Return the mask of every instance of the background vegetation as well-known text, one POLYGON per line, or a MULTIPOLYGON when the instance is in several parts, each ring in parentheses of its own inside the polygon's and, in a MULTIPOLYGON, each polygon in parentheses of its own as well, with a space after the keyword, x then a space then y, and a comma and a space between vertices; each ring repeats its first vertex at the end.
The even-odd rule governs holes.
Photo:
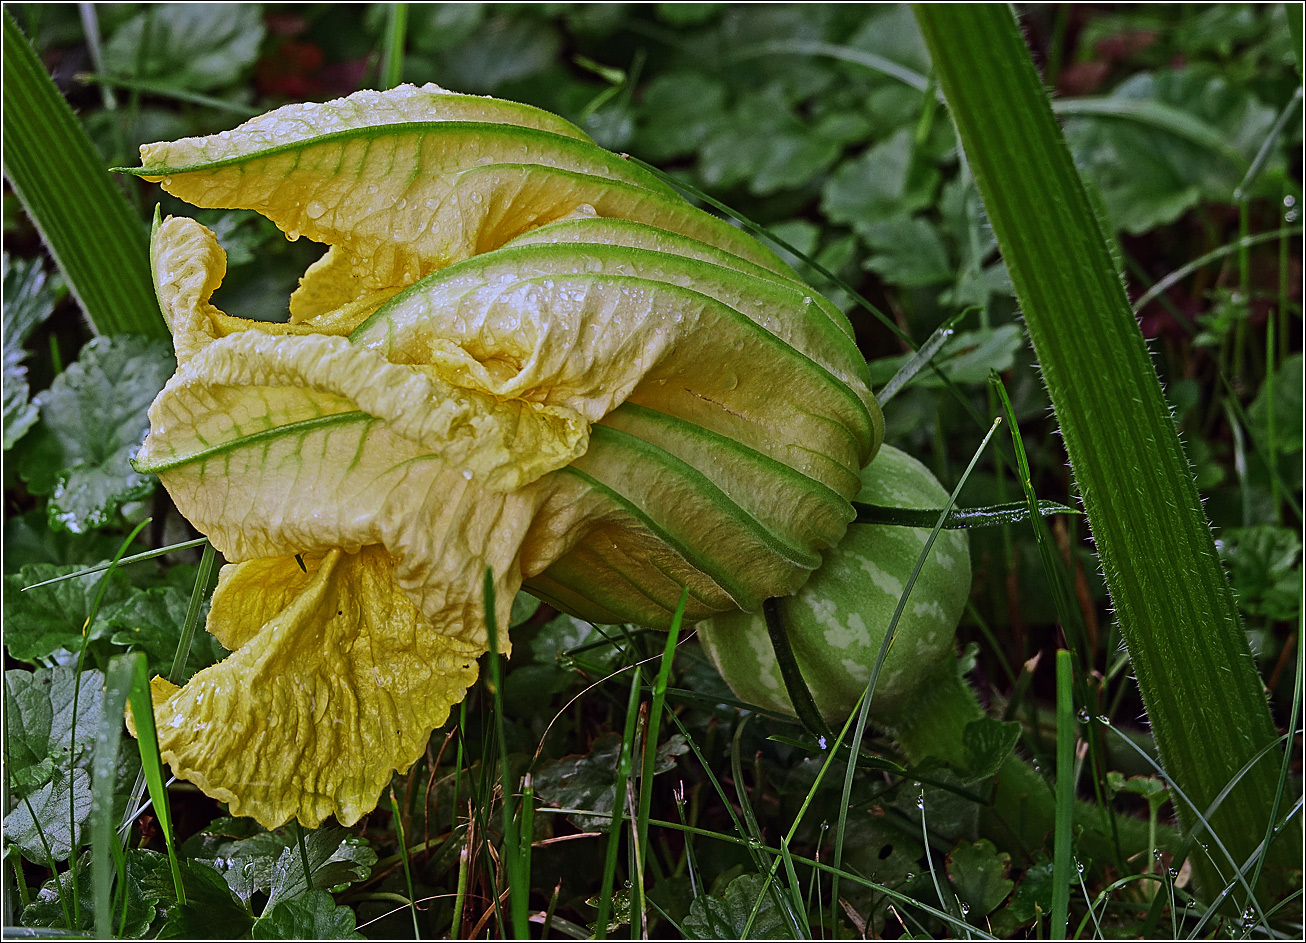
MULTIPOLYGON (((998 849, 963 835, 969 800, 911 779, 867 771, 857 777, 844 833, 843 868, 880 886, 831 881, 801 863, 784 885, 805 913, 760 888, 782 836, 800 858, 829 860, 841 807, 839 767, 812 792, 820 760, 792 723, 741 710, 690 637, 677 649, 652 777, 630 777, 651 802, 645 843, 622 824, 614 877, 601 869, 618 780, 628 771, 665 637, 583 624, 521 599, 502 685, 476 688, 428 753, 357 828, 264 832, 180 782, 170 786, 171 825, 134 808, 142 793, 134 751, 122 749, 113 812, 131 828, 112 911, 120 935, 301 937, 512 934, 508 874, 527 884, 533 933, 587 937, 604 911, 622 936, 635 898, 635 932, 684 936, 867 935, 1046 935, 1054 887, 1050 849, 998 849), (503 843, 500 757, 530 786, 511 801, 528 841, 503 843), (165 853, 164 832, 177 839, 176 881, 165 853)), ((342 96, 401 66, 403 80, 530 102, 573 119, 605 146, 637 155, 738 210, 859 291, 919 345, 950 317, 965 315, 936 361, 962 397, 923 374, 886 407, 887 440, 922 458, 950 488, 968 463, 998 407, 986 380, 996 370, 1010 393, 1039 496, 1074 504, 1073 483, 1001 258, 907 6, 420 4, 399 23, 389 5, 14 5, 9 6, 108 166, 134 164, 139 143, 218 131, 287 101, 342 96), (403 63, 386 50, 399 27, 403 63)), ((1299 671, 1302 457, 1300 8, 1226 4, 1135 8, 1043 6, 1022 10, 1022 25, 1115 251, 1188 453, 1279 725, 1287 726, 1299 671)), ((215 574, 198 547, 20 594, 20 588, 113 558, 195 538, 161 491, 126 465, 145 431, 144 409, 172 370, 168 345, 131 335, 94 337, 18 201, 6 188, 4 288, 6 927, 88 930, 94 925, 91 770, 110 658, 130 649, 165 671, 215 574)), ((1022 754, 1053 769, 1054 651, 1062 646, 1055 596, 1031 529, 1016 525, 971 532, 975 592, 960 634, 989 713, 1023 723, 1022 754)), ((1092 701, 1078 707, 1127 735, 1102 741, 1122 814, 1172 814, 1128 666, 1083 521, 1050 519, 1086 632, 1092 701)), ((1192 901, 1187 872, 1164 857, 1089 869, 1071 890, 1071 924, 1093 935, 1292 932, 1302 898, 1291 896, 1274 921, 1207 912, 1192 901), (1147 869, 1162 881, 1112 881, 1147 869)), ((254 214, 195 210, 131 179, 120 183, 143 228, 155 202, 213 227, 229 253, 230 273, 215 302, 229 312, 276 320, 317 247, 285 237, 254 214)), ((850 313, 878 386, 908 355, 900 340, 805 260, 793 259, 802 273, 850 313)), ((1020 499, 1021 484, 987 457, 965 483, 960 503, 974 507, 1020 499)), ((179 672, 185 678, 224 654, 201 630, 179 672)), ((1296 763, 1283 810, 1301 793, 1296 763)))

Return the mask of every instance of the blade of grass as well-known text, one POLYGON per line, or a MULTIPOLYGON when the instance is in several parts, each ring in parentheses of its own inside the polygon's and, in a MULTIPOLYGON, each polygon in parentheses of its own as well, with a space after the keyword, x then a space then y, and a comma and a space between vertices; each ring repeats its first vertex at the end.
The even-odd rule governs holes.
MULTIPOLYGON (((112 890, 116 859, 123 852, 114 833, 113 806, 119 750, 123 729, 123 720, 128 694, 134 678, 134 667, 131 663, 114 659, 110 663, 106 672, 102 713, 97 731, 92 776, 92 796, 91 823, 93 909, 96 935, 102 939, 112 938, 112 890)), ((121 886, 126 875, 119 869, 118 878, 121 886)))
POLYGON ((389 3, 385 40, 385 47, 382 59, 381 74, 382 89, 389 89, 398 86, 402 79, 409 4, 405 2, 389 3))
MULTIPOLYGON (((972 529, 1023 523, 1034 518, 1060 514, 1081 514, 1077 509, 1049 500, 1036 500, 1037 513, 1032 513, 1029 502, 1023 501, 977 508, 954 508, 943 520, 942 529, 972 529)), ((852 523, 883 524, 919 528, 932 527, 937 521, 941 512, 937 509, 918 509, 891 507, 852 502, 857 515, 852 523)))
POLYGON ((505 726, 502 693, 502 667, 499 654, 497 619, 495 607, 495 591, 492 572, 487 568, 484 578, 484 601, 487 636, 489 641, 490 681, 492 690, 494 723, 499 745, 504 830, 501 848, 506 866, 510 898, 510 911, 513 930, 517 938, 524 939, 529 935, 529 911, 530 876, 528 869, 524 870, 520 854, 519 835, 514 809, 515 792, 510 766, 505 726))
POLYGON ((894 375, 876 395, 877 402, 881 407, 885 405, 915 378, 924 367, 928 365, 951 337, 955 334, 957 326, 966 315, 976 308, 967 308, 948 319, 927 340, 899 369, 894 375))
POLYGON ((106 91, 112 88, 118 88, 177 101, 232 114, 240 118, 247 119, 263 113, 260 109, 248 105, 187 90, 165 83, 95 72, 91 73, 77 73, 74 77, 79 83, 99 86, 106 91))
POLYGON ((1053 892, 1051 922, 1051 938, 1064 940, 1067 928, 1073 831, 1072 826, 1074 793, 1075 723, 1071 651, 1063 649, 1056 653, 1057 707, 1056 808, 1056 828, 1054 836, 1053 875, 1053 892))
POLYGON ((212 544, 205 541, 191 596, 168 679, 172 683, 178 685, 183 684, 185 667, 197 628, 199 614, 208 586, 216 554, 212 544))
POLYGON ((109 665, 123 659, 127 665, 119 670, 131 672, 132 680, 128 698, 144 773, 158 823, 164 839, 177 902, 185 905, 186 897, 175 847, 170 811, 164 779, 163 766, 159 751, 146 658, 143 653, 134 652, 114 657, 109 665))
MULTIPOLYGON (((401 811, 392 787, 389 792, 389 796, 393 818, 395 825, 408 898, 408 908, 411 916, 414 933, 414 939, 421 939, 420 929, 416 907, 416 899, 401 811)), ((307 882, 310 873, 305 853, 304 868, 307 882)))
MULTIPOLYGON (((903 589, 872 669, 868 685, 861 697, 860 703, 836 741, 836 747, 852 724, 851 758, 859 755, 864 732, 870 718, 870 708, 881 671, 912 590, 946 518, 951 511, 962 488, 1001 422, 1001 417, 994 420, 987 433, 972 457, 968 466, 950 495, 920 553, 912 572, 903 589)), ((847 817, 851 802, 853 780, 856 764, 850 761, 846 768, 836 830, 834 865, 836 869, 841 866, 847 822, 847 817)), ((832 891, 832 901, 838 901, 838 879, 836 876, 832 891)))
POLYGON ((100 564, 23 587, 19 590, 23 592, 106 570, 114 566, 120 567, 165 555, 170 553, 201 546, 207 542, 207 537, 184 542, 124 557, 117 561, 100 564))
MULTIPOLYGON (((647 845, 648 823, 652 800, 652 788, 655 772, 659 740, 661 716, 664 708, 667 688, 688 596, 688 587, 683 590, 668 633, 654 688, 644 741, 637 820, 635 824, 635 845, 640 851, 637 861, 647 861, 650 853, 647 845)), ((633 884, 632 907, 642 914, 644 906, 643 875, 638 873, 633 884)))
POLYGON ((638 671, 632 673, 620 753, 614 780, 614 795, 603 869, 595 927, 595 940, 604 940, 608 930, 621 830, 626 804, 625 798, 628 780, 633 767, 633 753, 638 713, 641 675, 638 671))
POLYGON ((59 266, 79 304, 99 334, 133 332, 155 337, 168 337, 168 331, 157 306, 151 281, 145 230, 111 180, 96 151, 6 7, 3 18, 3 170, 59 266))
POLYGON ((1301 235, 1304 227, 1296 226, 1240 238, 1196 258, 1163 277, 1139 297, 1132 307, 1134 312, 1138 312, 1172 286, 1194 272, 1229 255, 1263 243, 1279 239, 1283 237, 1301 235))
MULTIPOLYGON (((1186 460, 1145 345, 1087 197, 1011 10, 1000 5, 919 6, 916 14, 1011 276, 1060 426, 1140 690, 1168 774, 1194 802, 1178 809, 1187 829, 1248 758, 1276 736, 1262 686, 1186 460)), ((1240 860, 1264 834, 1277 771, 1265 763, 1243 778, 1237 796, 1217 810, 1216 830, 1228 836, 1240 860)), ((1208 893, 1224 883, 1200 861, 1197 878, 1208 893)), ((1291 867, 1285 843, 1279 861, 1291 867)))

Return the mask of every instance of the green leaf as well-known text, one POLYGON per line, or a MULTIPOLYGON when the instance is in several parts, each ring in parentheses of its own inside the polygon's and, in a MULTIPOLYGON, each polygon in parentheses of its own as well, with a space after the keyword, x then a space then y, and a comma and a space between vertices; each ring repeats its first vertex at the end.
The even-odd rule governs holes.
POLYGON ((220 5, 171 3, 150 6, 121 25, 104 46, 105 68, 113 75, 141 80, 159 80, 174 88, 195 91, 209 91, 232 85, 256 61, 265 32, 261 7, 257 4, 241 4, 226 8, 220 5))
POLYGON ((1012 891, 1014 884, 1007 876, 1010 865, 1010 855, 1004 852, 999 853, 989 840, 981 840, 973 843, 961 841, 947 857, 946 866, 948 875, 971 920, 977 920, 989 914, 1003 902, 1012 891))
MULTIPOLYGON (((699 152, 698 174, 708 186, 718 188, 747 183, 750 191, 758 195, 768 195, 784 189, 801 187, 834 164, 843 149, 837 139, 824 138, 800 119, 789 106, 780 88, 773 86, 742 99, 723 119, 715 121, 699 152)), ((838 126, 828 126, 838 134, 838 126)))
POLYGON ((81 931, 90 930, 93 926, 93 917, 90 872, 90 857, 88 853, 79 859, 74 867, 64 871, 44 883, 30 904, 22 910, 21 922, 23 926, 39 929, 55 929, 81 931), (65 908, 72 909, 75 895, 78 907, 73 914, 73 927, 68 925, 65 908))
MULTIPOLYGON (((1125 81, 1104 101, 1099 114, 1066 117, 1065 135, 1077 164, 1099 189, 1115 227, 1137 235, 1173 221, 1200 201, 1228 201, 1277 116, 1272 108, 1260 102, 1250 90, 1193 68, 1138 74, 1125 81), (1206 137, 1222 145, 1214 149, 1206 137)), ((1061 108, 1087 109, 1087 104, 1070 101, 1061 108)))
POLYGON ((53 467, 61 469, 48 508, 52 525, 79 533, 111 524, 122 504, 147 496, 153 489, 153 478, 135 472, 130 463, 148 431, 147 408, 176 367, 167 343, 127 336, 92 339, 76 362, 56 378, 50 389, 37 397, 43 425, 52 436, 50 458, 53 467))
POLYGON ((920 163, 913 154, 913 136, 911 128, 903 128, 886 141, 871 148, 859 157, 842 162, 823 187, 821 207, 831 222, 869 225, 888 216, 914 213, 931 205, 939 178, 938 170, 930 165, 920 163))
MULTIPOLYGON (((55 566, 47 564, 28 564, 17 573, 4 576, 4 644, 12 657, 21 661, 35 662, 48 657, 62 649, 73 652, 79 651, 83 644, 83 628, 90 613, 103 573, 91 574, 23 592, 23 587, 84 569, 81 565, 55 566)), ((115 570, 110 576, 101 605, 102 614, 128 595, 127 579, 115 570)), ((85 632, 88 639, 101 638, 107 629, 101 616, 85 632)))
POLYGON ((60 666, 31 672, 16 668, 5 673, 5 702, 6 726, 5 757, 10 786, 17 798, 52 781, 55 768, 65 771, 88 761, 103 708, 103 674, 97 670, 86 670, 81 674, 80 694, 76 696, 75 671, 72 667, 60 666), (75 725, 73 707, 76 703, 75 725))
POLYGON ((1270 445, 1269 425, 1270 400, 1273 400, 1274 446, 1277 454, 1301 452, 1303 442, 1303 359, 1301 353, 1285 358, 1278 370, 1267 376, 1256 398, 1248 410, 1248 418, 1257 441, 1264 449, 1270 445))
POLYGON ((671 72, 655 77, 644 90, 635 147, 639 155, 650 161, 661 162, 692 155, 723 122, 727 95, 725 86, 715 79, 698 72, 671 72))
MULTIPOLYGON (((216 820, 186 843, 182 852, 211 864, 221 873, 234 894, 247 904, 256 893, 269 893, 268 909, 281 901, 300 896, 310 889, 304 878, 303 860, 299 847, 300 826, 293 824, 271 831, 259 831, 250 820, 224 818, 216 820)), ((311 889, 324 889, 367 879, 377 859, 375 852, 365 840, 336 827, 326 827, 302 833, 311 875, 311 889)))
MULTIPOLYGON (((102 616, 103 624, 113 631, 110 640, 113 644, 145 652, 150 665, 169 665, 173 661, 190 602, 191 588, 181 589, 176 586, 165 587, 136 592, 102 616)), ((202 632, 191 647, 180 683, 221 659, 226 653, 211 635, 202 632)), ((203 625, 204 615, 202 611, 199 622, 203 625)))
POLYGON ((766 880, 761 874, 746 874, 732 880, 721 898, 706 896, 699 897, 692 903, 689 916, 682 922, 687 938, 708 940, 731 939, 792 939, 792 934, 782 912, 773 899, 773 894, 765 890, 766 880), (765 895, 750 928, 749 919, 759 898, 765 895))
POLYGON ((965 781, 972 782, 989 779, 994 776, 1011 755, 1020 737, 1020 723, 999 721, 991 717, 984 717, 967 724, 962 735, 963 747, 966 760, 965 781))
MULTIPOLYGON (((1024 347, 1026 342, 1020 325, 1012 323, 993 328, 984 328, 959 333, 949 340, 941 353, 933 361, 947 378, 956 383, 981 384, 987 381, 990 371, 1005 372, 1013 367, 1017 353, 1024 347)), ((877 359, 869 364, 872 385, 878 386, 888 382, 912 355, 906 354, 877 359)), ((944 383, 932 372, 923 371, 912 381, 915 386, 926 388, 940 387, 944 383)))
POLYGON ((221 874, 203 862, 185 859, 180 864, 187 904, 176 904, 170 870, 165 861, 148 876, 143 886, 145 896, 149 899, 172 902, 168 907, 167 918, 159 932, 159 939, 180 938, 232 940, 243 938, 254 922, 254 917, 228 887, 221 874))
POLYGON ((1017 929, 1030 925, 1042 915, 1051 913, 1053 890, 1053 864, 1044 860, 1031 866, 1024 874, 1007 904, 1003 909, 989 916, 991 931, 1000 939, 1010 938, 1017 929))
POLYGON ((900 217, 880 221, 864 222, 857 224, 857 231, 873 253, 864 263, 864 267, 882 276, 887 282, 907 288, 924 287, 953 279, 953 270, 946 248, 935 227, 923 217, 900 217))
POLYGON ((1296 622, 1300 610, 1302 575, 1300 562, 1302 545, 1297 531, 1270 523, 1246 528, 1228 528, 1223 531, 1217 546, 1226 565, 1240 609, 1248 615, 1265 617, 1277 621, 1296 622))
POLYGON ((4 253, 3 260, 3 450, 7 451, 37 421, 38 409, 30 400, 25 367, 21 364, 27 355, 23 345, 33 329, 47 319, 53 311, 59 295, 54 285, 47 283, 47 275, 40 259, 10 261, 9 253, 4 253))
MULTIPOLYGON (((539 798, 556 808, 585 810, 568 815, 569 820, 583 831, 601 831, 609 827, 615 798, 614 778, 622 747, 622 738, 617 732, 609 732, 594 742, 588 755, 541 762, 534 776, 535 791, 539 798)), ((663 773, 675 767, 675 757, 688 753, 689 747, 681 735, 675 734, 659 746, 654 774, 663 773)))
POLYGON ((346 906, 337 905, 331 895, 322 890, 313 890, 297 898, 281 901, 270 907, 252 926, 252 937, 257 940, 350 939, 366 939, 356 928, 356 920, 353 910, 346 906))
POLYGON ((121 537, 95 532, 79 535, 64 531, 51 531, 44 508, 35 508, 23 514, 10 517, 5 521, 3 534, 5 573, 16 573, 24 565, 42 563, 57 566, 77 564, 82 568, 82 560, 111 560, 121 543, 121 537))
POLYGON ((74 769, 70 778, 66 769, 56 769, 52 780, 24 799, 5 817, 5 838, 16 845, 27 860, 45 865, 51 860, 62 861, 70 858, 80 844, 82 831, 90 814, 92 799, 90 775, 83 769, 74 769))

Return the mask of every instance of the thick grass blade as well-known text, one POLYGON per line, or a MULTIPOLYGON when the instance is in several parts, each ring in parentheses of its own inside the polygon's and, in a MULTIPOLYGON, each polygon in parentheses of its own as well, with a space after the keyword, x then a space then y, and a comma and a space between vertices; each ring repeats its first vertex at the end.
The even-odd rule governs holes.
POLYGON ((389 5, 385 38, 385 46, 382 58, 381 81, 383 89, 393 88, 401 83, 404 61, 404 49, 406 40, 409 3, 397 2, 389 5))
MULTIPOLYGON (((1248 759, 1276 737, 1260 679, 1192 477, 1147 351, 1102 234, 1010 7, 984 5, 919 6, 916 14, 1016 290, 1070 458, 1131 661, 1166 770, 1196 805, 1179 808, 1187 829, 1248 759)), ((1272 762, 1253 768, 1210 823, 1242 860, 1264 835, 1277 777, 1272 762)), ((1210 894, 1223 884, 1202 862, 1198 870, 1200 884, 1210 894)))
POLYGON ((37 227, 82 308, 100 334, 131 332, 160 338, 169 336, 151 286, 146 231, 110 178, 92 144, 7 9, 3 18, 3 100, 4 172, 37 227))
MULTIPOLYGON (((409 858, 409 851, 406 840, 401 811, 392 787, 389 796, 399 846, 399 850, 408 898, 408 907, 412 921, 415 939, 421 939, 420 928, 417 915, 415 893, 409 858)), ((306 859, 304 865, 306 878, 311 873, 306 859)), ((300 839, 302 845, 302 829, 300 829, 300 839)))

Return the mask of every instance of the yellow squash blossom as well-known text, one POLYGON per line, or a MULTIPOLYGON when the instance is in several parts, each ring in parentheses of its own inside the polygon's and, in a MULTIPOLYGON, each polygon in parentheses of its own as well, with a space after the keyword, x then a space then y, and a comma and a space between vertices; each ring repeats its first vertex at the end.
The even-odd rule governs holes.
POLYGON ((257 209, 287 233, 329 245, 290 298, 288 322, 272 324, 225 315, 209 302, 225 273, 225 254, 208 229, 177 217, 157 225, 151 245, 156 289, 177 348, 178 370, 150 409, 151 429, 136 466, 158 474, 182 513, 226 556, 207 627, 233 654, 178 688, 156 678, 154 696, 162 753, 178 775, 269 827, 296 818, 311 828, 330 815, 349 825, 371 809, 395 770, 407 770, 476 676, 476 659, 487 649, 482 584, 487 568, 495 581, 498 626, 507 627, 512 598, 521 586, 562 609, 596 621, 666 626, 685 585, 691 621, 796 591, 846 530, 861 468, 877 450, 883 425, 847 320, 759 243, 686 203, 649 174, 598 147, 561 118, 513 103, 408 86, 317 105, 287 106, 220 135, 142 147, 140 175, 197 206, 257 209))

